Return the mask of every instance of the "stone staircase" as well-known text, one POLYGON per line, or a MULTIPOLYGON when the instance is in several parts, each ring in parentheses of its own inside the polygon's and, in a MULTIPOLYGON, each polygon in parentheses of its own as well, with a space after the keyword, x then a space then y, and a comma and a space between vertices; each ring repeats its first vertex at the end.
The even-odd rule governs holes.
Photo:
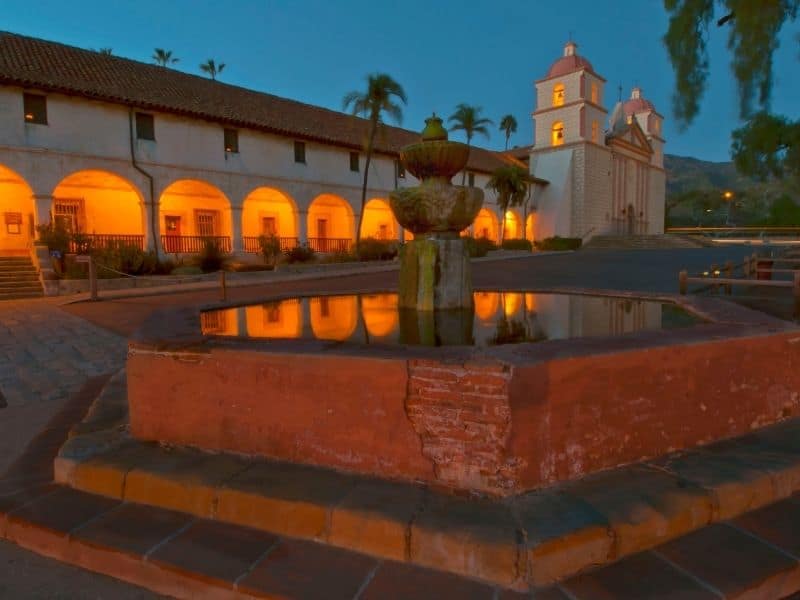
POLYGON ((590 241, 583 245, 581 249, 668 249, 691 248, 700 248, 706 245, 701 240, 688 236, 672 234, 663 234, 659 235, 595 235, 590 241))
POLYGON ((0 256, 0 300, 32 298, 43 296, 43 290, 39 275, 29 256, 0 256))

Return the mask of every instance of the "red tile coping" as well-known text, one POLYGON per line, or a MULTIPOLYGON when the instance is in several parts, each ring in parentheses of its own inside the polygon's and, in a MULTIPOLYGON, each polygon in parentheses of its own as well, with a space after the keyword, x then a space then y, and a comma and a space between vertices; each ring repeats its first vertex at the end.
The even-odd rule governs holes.
POLYGON ((137 439, 265 457, 391 479, 506 496, 737 435, 800 414, 800 372, 797 348, 800 331, 793 325, 717 299, 636 295, 679 302, 715 322, 682 329, 639 333, 611 338, 586 338, 488 348, 366 347, 354 344, 302 340, 272 341, 213 339, 200 336, 198 309, 171 311, 158 315, 131 341, 127 366, 131 431, 137 439))

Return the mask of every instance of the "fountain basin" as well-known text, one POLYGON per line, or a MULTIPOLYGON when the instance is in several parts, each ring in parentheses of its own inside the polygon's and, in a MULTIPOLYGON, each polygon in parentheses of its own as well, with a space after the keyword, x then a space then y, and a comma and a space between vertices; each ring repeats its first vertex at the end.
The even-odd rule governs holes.
POLYGON ((450 232, 453 237, 458 237, 459 232, 470 226, 480 210, 483 202, 483 193, 481 189, 458 186, 454 186, 437 179, 431 179, 416 187, 398 189, 390 194, 390 204, 395 217, 403 228, 416 234, 430 233, 434 235, 450 232))
POLYGON ((468 146, 462 143, 449 141, 445 139, 427 140, 404 147, 400 153, 400 158, 407 170, 419 180, 431 178, 441 178, 449 182, 451 178, 465 167, 468 161, 470 150, 468 146))
MULTIPOLYGON (((391 479, 422 482, 451 489, 503 496, 578 477, 588 473, 737 435, 800 413, 800 372, 795 344, 800 334, 797 327, 715 299, 691 298, 685 305, 711 322, 672 329, 640 329, 615 337, 602 336, 505 345, 433 347, 363 343, 330 339, 247 339, 202 335, 200 309, 167 312, 153 318, 129 345, 128 372, 131 433, 140 439, 272 458, 391 479)), ((615 323, 612 310, 606 323, 615 323)))

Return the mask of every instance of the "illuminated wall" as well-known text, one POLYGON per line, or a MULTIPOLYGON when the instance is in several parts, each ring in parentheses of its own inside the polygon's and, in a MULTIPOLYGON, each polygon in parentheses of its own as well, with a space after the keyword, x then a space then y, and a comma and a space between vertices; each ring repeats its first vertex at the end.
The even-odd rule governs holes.
POLYGON ((308 223, 307 228, 308 236, 312 238, 322 237, 327 238, 354 239, 355 228, 353 211, 347 201, 340 197, 332 194, 322 194, 314 199, 308 210, 308 223))
POLYGON ((142 235, 146 232, 145 215, 139 191, 128 181, 112 173, 96 170, 87 170, 73 173, 61 181, 53 191, 53 213, 58 217, 59 212, 65 213, 60 218, 72 223, 72 230, 90 234, 117 234, 142 235))
POLYGON ((366 203, 361 228, 361 238, 369 237, 378 239, 397 240, 397 225, 389 204, 385 199, 377 198, 373 198, 366 203))
POLYGON ((396 294, 378 294, 376 295, 366 295, 361 298, 361 305, 362 315, 366 329, 370 336, 375 337, 383 338, 391 336, 397 333, 399 323, 398 314, 398 298, 396 294))
POLYGON ((226 236, 232 236, 230 204, 222 192, 213 185, 197 180, 178 180, 165 189, 160 198, 161 235, 168 234, 195 236, 203 234, 198 230, 198 217, 203 214, 214 215, 215 222, 213 235, 226 236), (168 230, 167 221, 174 223, 175 218, 179 218, 179 230, 172 229, 168 230))
POLYGON ((265 233, 265 227, 269 227, 268 223, 274 223, 277 237, 297 237, 297 212, 293 200, 275 188, 259 187, 248 195, 244 201, 242 213, 242 236, 257 237, 265 233))
POLYGON ((474 237, 478 238, 485 237, 493 241, 498 241, 498 230, 499 226, 497 217, 493 212, 486 208, 482 208, 475 219, 473 224, 474 230, 474 237))
POLYGON ((343 341, 349 338, 355 332, 358 320, 357 296, 332 296, 330 297, 320 297, 312 298, 309 302, 309 308, 311 325, 314 336, 320 339, 343 341))
POLYGON ((504 228, 504 239, 522 239, 522 222, 520 216, 515 211, 509 210, 505 213, 504 228))
POLYGON ((283 301, 256 306, 245 307, 246 315, 247 335, 251 337, 272 338, 297 338, 301 336, 303 323, 301 299, 291 299, 283 301))
POLYGON ((33 193, 25 181, 13 171, 0 165, 0 251, 13 252, 25 250, 32 239, 30 225, 34 217, 33 193))
POLYGON ((535 214, 528 214, 526 221, 525 233, 526 239, 532 242, 535 241, 535 221, 536 217, 535 214))

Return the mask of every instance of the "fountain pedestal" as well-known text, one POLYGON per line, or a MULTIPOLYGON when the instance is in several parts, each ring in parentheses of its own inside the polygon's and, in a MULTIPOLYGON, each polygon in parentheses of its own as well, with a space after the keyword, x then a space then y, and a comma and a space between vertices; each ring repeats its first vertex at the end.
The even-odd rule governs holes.
MULTIPOLYGON (((472 223, 483 202, 483 191, 476 188, 451 185, 450 181, 453 175, 465 167, 469 156, 469 148, 463 144, 449 141, 441 120, 434 115, 426 123, 421 142, 402 148, 400 157, 407 170, 423 182, 419 186, 399 189, 391 194, 390 201, 393 212, 402 226, 415 234, 415 239, 405 244, 401 252, 401 265, 398 307, 425 313, 441 311, 471 311, 473 306, 471 270, 467 248, 459 233, 472 223)), ((461 319, 432 318, 428 315, 413 319, 418 323, 456 321, 461 319)), ((421 326, 421 337, 425 339, 427 327, 421 326)), ((468 338, 460 343, 470 343, 468 338)), ((453 337, 451 331, 445 336, 453 337)))
POLYGON ((401 251, 401 264, 398 305, 402 308, 413 308, 420 311, 459 309, 471 309, 473 301, 471 273, 469 257, 465 244, 462 239, 432 239, 416 239, 405 244, 401 251))

